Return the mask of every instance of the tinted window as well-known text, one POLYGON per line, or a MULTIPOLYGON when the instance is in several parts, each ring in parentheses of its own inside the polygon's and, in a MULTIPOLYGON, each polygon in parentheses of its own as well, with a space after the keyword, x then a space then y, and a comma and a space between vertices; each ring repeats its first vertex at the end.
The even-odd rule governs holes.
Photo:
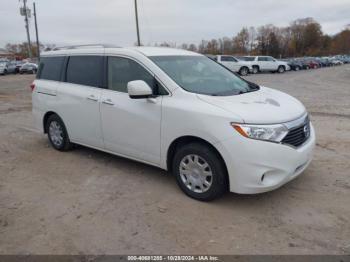
POLYGON ((103 56, 70 56, 67 67, 66 82, 95 87, 99 87, 102 86, 103 66, 103 56))
MULTIPOLYGON (((65 57, 42 57, 40 60, 38 75, 38 78, 41 79, 49 80, 60 81, 61 75, 61 71, 65 57)), ((29 67, 29 65, 24 65, 25 68, 29 67)))
POLYGON ((254 61, 255 59, 255 57, 243 57, 244 59, 244 61, 254 61))
POLYGON ((167 93, 166 92, 151 74, 140 65, 134 61, 126 58, 114 57, 108 57, 108 89, 109 89, 121 92, 127 92, 127 83, 131 81, 138 80, 142 80, 146 82, 153 89, 155 94, 159 94, 163 95, 167 93))
POLYGON ((236 61, 233 57, 229 56, 221 56, 221 61, 226 62, 236 62, 236 61))
POLYGON ((258 61, 267 61, 269 60, 265 57, 258 57, 258 61))
POLYGON ((271 57, 266 57, 266 61, 273 61, 275 60, 271 57))

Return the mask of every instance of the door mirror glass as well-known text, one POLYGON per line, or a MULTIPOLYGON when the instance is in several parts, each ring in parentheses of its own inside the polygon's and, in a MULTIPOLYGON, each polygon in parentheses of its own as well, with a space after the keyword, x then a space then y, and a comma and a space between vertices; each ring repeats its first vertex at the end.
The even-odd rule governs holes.
POLYGON ((151 97, 153 93, 151 88, 145 81, 139 80, 134 80, 136 81, 132 81, 128 82, 127 87, 128 93, 131 99, 140 99, 147 98, 151 97))

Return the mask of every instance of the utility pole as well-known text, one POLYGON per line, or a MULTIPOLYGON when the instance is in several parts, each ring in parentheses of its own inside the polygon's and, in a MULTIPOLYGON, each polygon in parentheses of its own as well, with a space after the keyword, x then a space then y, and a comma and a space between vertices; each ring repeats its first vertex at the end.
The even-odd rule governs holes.
POLYGON ((36 5, 34 1, 33 4, 33 8, 35 24, 36 37, 37 49, 37 53, 38 63, 40 60, 40 46, 38 32, 37 20, 36 5))
POLYGON ((138 15, 137 0, 134 0, 135 12, 136 23, 137 35, 137 45, 140 46, 141 46, 140 36, 139 29, 138 15))
POLYGON ((27 0, 23 0, 23 12, 21 12, 21 15, 24 15, 25 19, 25 26, 27 34, 28 46, 27 45, 28 49, 28 55, 30 59, 32 56, 31 49, 31 45, 29 29, 28 12, 29 11, 31 10, 27 9, 27 5, 26 4, 27 0))

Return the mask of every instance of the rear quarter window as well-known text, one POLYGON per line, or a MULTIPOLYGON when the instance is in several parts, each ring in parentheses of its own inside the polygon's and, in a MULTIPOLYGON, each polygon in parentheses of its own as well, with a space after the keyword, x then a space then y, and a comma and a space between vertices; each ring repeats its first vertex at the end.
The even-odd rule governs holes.
POLYGON ((64 63, 64 57, 42 57, 40 60, 39 68, 37 76, 38 79, 60 81, 63 63, 64 63))

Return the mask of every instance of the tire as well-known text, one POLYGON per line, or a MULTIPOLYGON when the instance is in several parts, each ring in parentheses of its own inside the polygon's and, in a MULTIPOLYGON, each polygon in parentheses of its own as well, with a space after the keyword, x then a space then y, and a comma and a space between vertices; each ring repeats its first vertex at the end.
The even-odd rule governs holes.
POLYGON ((247 76, 249 72, 249 69, 246 67, 242 67, 241 69, 240 67, 239 74, 242 76, 247 76))
POLYGON ((297 65, 295 68, 295 71, 299 71, 300 69, 299 65, 298 67, 297 65))
POLYGON ((277 70, 278 73, 284 73, 285 71, 285 67, 283 66, 279 66, 277 70))
POLYGON ((252 67, 253 69, 252 73, 255 74, 259 73, 259 71, 260 71, 258 66, 254 66, 252 67))
POLYGON ((3 75, 7 75, 7 70, 4 70, 3 75))
POLYGON ((172 171, 176 178, 178 184, 182 191, 188 196, 197 200, 204 201, 211 201, 223 195, 227 190, 227 174, 225 166, 223 162, 216 152, 207 145, 200 143, 191 143, 178 148, 174 156, 172 164, 172 171))
POLYGON ((59 116, 55 114, 52 114, 48 119, 46 123, 45 129, 47 132, 48 138, 52 147, 57 150, 60 151, 67 151, 71 149, 73 145, 72 144, 69 139, 69 137, 65 126, 63 122, 59 116))

